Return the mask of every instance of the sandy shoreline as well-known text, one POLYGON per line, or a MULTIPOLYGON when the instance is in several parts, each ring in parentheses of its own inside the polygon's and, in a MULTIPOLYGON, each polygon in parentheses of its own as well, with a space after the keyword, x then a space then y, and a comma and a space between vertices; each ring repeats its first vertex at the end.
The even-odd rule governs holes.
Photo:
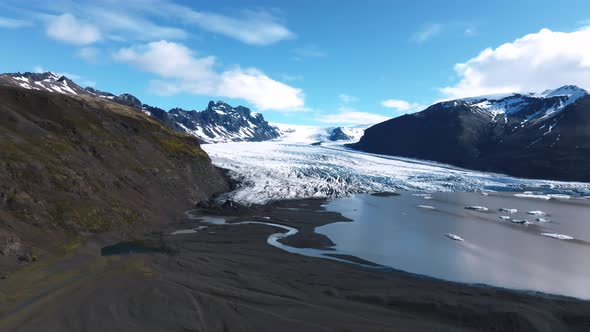
MULTIPOLYGON (((101 256, 101 248, 122 240, 108 233, 96 236, 64 256, 33 264, 0 281, 0 329, 8 331, 95 331, 114 330, 137 331, 336 331, 344 330, 357 331, 587 331, 590 325, 590 302, 556 296, 539 296, 497 288, 452 283, 393 270, 386 271, 328 260, 287 253, 266 243, 267 236, 283 230, 263 225, 211 225, 192 234, 168 235, 175 230, 195 227, 200 224, 188 218, 182 222, 147 232, 138 244, 160 251, 134 254, 101 256)), ((233 222, 248 220, 276 223, 296 227, 300 231, 283 242, 291 246, 323 248, 330 245, 330 240, 312 232, 315 227, 337 221, 347 221, 341 215, 323 210, 321 200, 299 200, 279 202, 257 208, 235 211, 233 222)))

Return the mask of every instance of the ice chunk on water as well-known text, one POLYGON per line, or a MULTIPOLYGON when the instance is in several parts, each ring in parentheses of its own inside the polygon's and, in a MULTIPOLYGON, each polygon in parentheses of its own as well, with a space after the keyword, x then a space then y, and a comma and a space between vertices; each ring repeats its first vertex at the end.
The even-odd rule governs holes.
POLYGON ((573 198, 569 195, 561 194, 548 194, 550 195, 546 195, 554 199, 569 199, 573 198))
POLYGON ((435 209, 435 207, 427 205, 418 205, 417 207, 422 209, 433 210, 435 209))
POLYGON ((527 214, 531 215, 540 216, 544 216, 548 214, 544 212, 539 210, 535 210, 533 211, 528 211, 527 214))
POLYGON ((502 212, 507 212, 513 214, 518 212, 518 210, 517 209, 505 208, 500 208, 499 211, 502 212))
POLYGON ((550 237, 561 240, 573 240, 574 238, 568 235, 553 233, 541 233, 541 235, 545 236, 550 237))
POLYGON ((509 216, 500 216, 499 218, 503 220, 509 220, 512 218, 509 216))
POLYGON ((490 210, 486 207, 480 206, 467 206, 469 207, 465 207, 465 209, 477 211, 482 212, 484 212, 490 210))
POLYGON ((550 200, 551 198, 551 196, 544 195, 540 195, 525 193, 521 194, 514 194, 515 197, 528 198, 533 198, 546 200, 550 200))
POLYGON ((446 234, 445 235, 445 236, 453 240, 458 241, 464 241, 464 239, 457 235, 450 233, 446 234))
POLYGON ((545 223, 550 222, 550 220, 546 218, 537 218, 536 221, 538 222, 545 223))
POLYGON ((526 225, 530 223, 526 220, 514 219, 512 220, 511 221, 511 222, 517 224, 521 224, 526 225))

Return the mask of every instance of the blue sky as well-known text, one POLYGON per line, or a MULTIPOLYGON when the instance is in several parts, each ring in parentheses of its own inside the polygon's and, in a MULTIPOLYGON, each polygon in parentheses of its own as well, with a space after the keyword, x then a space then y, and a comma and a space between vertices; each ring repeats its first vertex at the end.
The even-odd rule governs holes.
POLYGON ((441 99, 511 91, 536 91, 568 84, 590 88, 590 1, 397 1, 375 0, 355 1, 309 0, 287 1, 203 1, 144 0, 114 1, 27 1, 3 0, 0 4, 1 72, 48 70, 65 73, 79 83, 115 93, 130 92, 148 104, 165 108, 203 109, 209 100, 221 99, 235 105, 241 104, 262 112, 269 121, 285 123, 317 125, 349 125, 371 123, 418 110, 441 99))

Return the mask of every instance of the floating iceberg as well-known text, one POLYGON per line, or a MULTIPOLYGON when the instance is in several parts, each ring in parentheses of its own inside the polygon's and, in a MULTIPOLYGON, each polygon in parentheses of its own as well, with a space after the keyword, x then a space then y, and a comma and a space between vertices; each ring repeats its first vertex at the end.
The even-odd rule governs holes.
POLYGON ((541 233, 541 235, 548 237, 550 237, 561 240, 573 240, 574 238, 568 235, 553 233, 541 233))
POLYGON ((418 205, 417 207, 422 209, 433 210, 435 209, 435 207, 427 205, 418 205))
POLYGON ((453 240, 458 241, 464 241, 464 239, 457 235, 450 233, 446 234, 445 235, 445 236, 453 240))
POLYGON ((552 196, 544 195, 531 194, 525 193, 521 193, 523 194, 514 194, 515 197, 528 198, 533 198, 546 200, 550 200, 552 196))
POLYGON ((486 207, 480 206, 467 206, 469 207, 465 207, 465 209, 477 211, 482 212, 484 212, 490 210, 486 207))
POLYGON ((554 199, 569 199, 573 198, 569 195, 561 194, 548 194, 550 195, 546 195, 554 199))
POLYGON ((535 210, 533 211, 528 211, 527 214, 531 215, 540 216, 544 216, 548 214, 544 212, 539 210, 535 210))
POLYGON ((518 210, 516 209, 504 208, 500 208, 499 211, 502 212, 507 212, 513 214, 518 212, 518 210))

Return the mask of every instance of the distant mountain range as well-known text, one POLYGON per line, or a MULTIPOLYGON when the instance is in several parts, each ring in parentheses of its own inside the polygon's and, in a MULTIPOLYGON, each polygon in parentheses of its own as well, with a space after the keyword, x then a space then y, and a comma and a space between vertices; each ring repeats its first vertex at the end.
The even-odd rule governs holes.
POLYGON ((367 129, 359 142, 350 146, 356 149, 368 152, 437 161, 471 169, 504 173, 516 176, 573 181, 590 181, 590 96, 587 91, 576 86, 569 85, 539 93, 495 95, 461 99, 437 103, 418 113, 401 116, 375 125, 367 129))
MULTIPOLYGON (((9 73, 0 75, 0 85, 15 86, 33 90, 45 91, 75 95, 85 95, 108 99, 123 105, 129 106, 142 111, 148 115, 164 123, 175 131, 182 132, 195 136, 203 143, 216 143, 242 141, 263 141, 294 136, 295 127, 301 129, 302 125, 281 130, 276 126, 269 124, 260 113, 252 112, 248 108, 241 106, 233 107, 222 101, 210 102, 205 109, 200 111, 175 108, 167 111, 160 108, 142 103, 139 99, 128 93, 117 95, 89 87, 83 88, 68 78, 51 72, 39 73, 24 72, 26 73, 9 73)), ((308 127, 319 133, 316 141, 328 140, 333 141, 358 139, 363 133, 356 128, 336 127, 323 128, 308 127)))
POLYGON ((187 110, 175 108, 168 111, 142 103, 139 99, 128 93, 117 95, 89 87, 83 88, 68 78, 51 72, 41 73, 10 73, 0 75, 0 85, 16 86, 29 89, 54 92, 75 95, 86 95, 109 99, 115 102, 135 108, 161 121, 174 130, 195 136, 203 143, 212 143, 236 141, 262 141, 277 138, 281 135, 278 129, 268 124, 262 114, 251 112, 247 107, 239 106, 234 108, 223 102, 210 102, 207 108, 201 111, 187 110))

